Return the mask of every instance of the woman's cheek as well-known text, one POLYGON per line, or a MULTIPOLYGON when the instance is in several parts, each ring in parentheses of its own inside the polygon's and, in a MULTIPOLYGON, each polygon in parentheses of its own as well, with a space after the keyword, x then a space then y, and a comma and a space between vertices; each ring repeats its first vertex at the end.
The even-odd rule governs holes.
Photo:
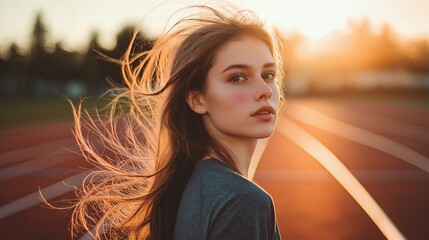
POLYGON ((246 104, 247 102, 247 98, 245 94, 241 93, 233 93, 232 95, 231 93, 231 98, 233 103, 240 105, 246 104))

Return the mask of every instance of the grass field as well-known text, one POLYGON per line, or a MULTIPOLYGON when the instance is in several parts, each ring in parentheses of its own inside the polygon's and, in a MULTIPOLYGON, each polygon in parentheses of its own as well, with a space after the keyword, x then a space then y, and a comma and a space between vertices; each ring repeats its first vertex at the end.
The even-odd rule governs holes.
POLYGON ((415 108, 429 108, 429 91, 425 91, 395 92, 387 92, 355 92, 331 93, 315 94, 292 97, 289 98, 292 100, 295 98, 317 98, 335 101, 345 101, 362 102, 376 104, 386 104, 391 105, 391 104, 408 107, 415 108))
MULTIPOLYGON (((71 107, 64 97, 56 96, 20 96, 13 95, 9 96, 0 96, 0 109, 1 113, 0 124, 0 130, 22 126, 62 121, 72 121, 72 115, 71 107)), ((372 104, 389 105, 393 105, 402 107, 419 108, 429 109, 429 93, 417 93, 365 93, 324 95, 310 96, 333 101, 356 101, 372 104)), ((106 99, 100 99, 93 97, 85 101, 84 107, 87 109, 101 108, 106 103, 106 99)), ((288 101, 293 101, 295 97, 288 97, 288 101)), ((75 106, 78 100, 74 100, 75 106)), ((305 98, 305 96, 299 98, 305 98)))
MULTIPOLYGON (((0 124, 0 129, 5 129, 23 126, 62 121, 72 121, 72 108, 69 102, 65 98, 58 96, 20 96, 12 95, 10 96, 0 96, 0 109, 1 113, 0 124)), ((101 107, 106 101, 102 99, 90 98, 83 105, 85 108, 90 110, 96 107, 101 107)), ((80 100, 73 100, 75 106, 80 100)))

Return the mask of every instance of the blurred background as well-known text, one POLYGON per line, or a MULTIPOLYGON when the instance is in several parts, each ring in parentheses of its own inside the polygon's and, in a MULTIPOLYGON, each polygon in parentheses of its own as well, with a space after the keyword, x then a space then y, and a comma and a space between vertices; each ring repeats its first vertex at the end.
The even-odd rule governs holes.
MULTIPOLYGON (((278 222, 285 239, 429 239, 429 149, 429 14, 429 1, 421 0, 334 0, 316 1, 244 0, 230 2, 254 11, 275 29, 283 44, 286 76, 287 104, 276 132, 262 155, 254 180, 272 195, 276 205, 278 222)), ((8 239, 69 239, 68 224, 70 213, 41 207, 37 192, 39 188, 53 201, 72 197, 71 186, 80 184, 84 175, 81 169, 90 167, 80 156, 68 150, 77 150, 71 131, 72 121, 71 108, 65 97, 76 101, 85 97, 90 97, 85 106, 90 109, 102 106, 107 100, 96 97, 111 87, 105 79, 122 85, 119 65, 102 59, 98 53, 119 59, 128 46, 134 26, 141 26, 138 49, 149 49, 165 25, 173 23, 167 19, 176 9, 191 4, 212 4, 217 1, 105 1, 1 0, 0 16, 0 233, 8 239)))

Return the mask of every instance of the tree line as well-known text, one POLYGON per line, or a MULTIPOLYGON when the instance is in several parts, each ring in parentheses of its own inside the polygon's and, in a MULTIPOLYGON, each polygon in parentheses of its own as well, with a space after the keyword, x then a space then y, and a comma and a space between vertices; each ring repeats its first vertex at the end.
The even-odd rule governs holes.
MULTIPOLYGON (((94 94, 102 92, 109 87, 106 78, 110 78, 114 82, 121 83, 121 72, 118 64, 107 61, 101 57, 99 53, 115 59, 120 59, 130 43, 134 26, 126 26, 119 31, 116 36, 116 45, 111 49, 104 49, 99 43, 97 31, 92 33, 87 49, 83 52, 71 51, 65 51, 60 41, 51 47, 47 46, 47 29, 44 22, 42 13, 38 13, 35 18, 31 34, 30 49, 23 54, 15 43, 11 44, 5 56, 0 57, 0 93, 25 94, 65 93, 71 83, 85 87, 85 94, 94 94)), ((300 56, 300 47, 306 44, 306 40, 300 33, 284 35, 278 29, 277 34, 283 43, 283 52, 287 74, 306 72, 318 76, 326 74, 341 74, 366 70, 385 70, 404 69, 409 72, 429 74, 429 42, 425 37, 417 40, 400 41, 391 28, 386 24, 380 32, 374 32, 369 22, 365 20, 361 22, 349 22, 349 33, 334 33, 327 37, 319 46, 323 51, 307 56, 300 56)), ((137 37, 135 47, 137 51, 149 50, 154 40, 140 33, 137 37)))
MULTIPOLYGON (((43 16, 40 12, 36 17, 32 29, 29 49, 24 55, 15 43, 12 43, 5 55, 0 58, 0 93, 25 94, 46 94, 55 93, 62 94, 66 92, 68 86, 72 83, 84 86, 86 94, 94 94, 99 93, 108 87, 106 77, 117 83, 121 84, 121 70, 118 64, 108 60, 104 56, 114 59, 120 59, 131 42, 134 26, 126 26, 119 31, 116 36, 116 45, 111 49, 105 49, 99 44, 98 33, 94 31, 91 35, 87 49, 83 52, 73 51, 66 51, 63 47, 61 42, 57 42, 54 46, 48 47, 46 37, 48 31, 43 20, 43 16)), ((136 36, 135 47, 140 51, 149 50, 152 46, 153 41, 141 33, 136 36)))

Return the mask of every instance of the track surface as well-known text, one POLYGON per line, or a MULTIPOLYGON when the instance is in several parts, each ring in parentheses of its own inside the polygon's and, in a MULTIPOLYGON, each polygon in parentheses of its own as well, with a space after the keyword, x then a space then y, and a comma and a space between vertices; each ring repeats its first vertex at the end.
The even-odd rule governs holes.
MULTIPOLYGON (((268 191, 275 201, 277 216, 282 236, 286 239, 387 239, 365 211, 324 167, 292 138, 283 134, 293 125, 309 133, 335 155, 359 181, 390 219, 395 227, 408 239, 429 239, 429 172, 423 168, 429 165, 429 108, 393 104, 388 102, 333 101, 317 99, 291 101, 283 112, 284 119, 279 122, 278 128, 285 128, 273 135, 260 161, 254 181, 268 191), (353 138, 361 133, 365 142, 360 142, 353 138), (374 138, 388 140, 389 144, 374 138), (348 127, 340 129, 343 123, 348 127), (391 154, 399 151, 399 155, 391 154)), ((39 188, 53 201, 73 197, 70 185, 78 185, 82 179, 81 169, 90 167, 80 156, 65 149, 77 150, 71 131, 71 122, 4 130, 0 132, 0 227, 1 239, 70 239, 68 228, 70 214, 41 206, 37 192, 39 188), (62 183, 63 178, 68 185, 62 183)))

